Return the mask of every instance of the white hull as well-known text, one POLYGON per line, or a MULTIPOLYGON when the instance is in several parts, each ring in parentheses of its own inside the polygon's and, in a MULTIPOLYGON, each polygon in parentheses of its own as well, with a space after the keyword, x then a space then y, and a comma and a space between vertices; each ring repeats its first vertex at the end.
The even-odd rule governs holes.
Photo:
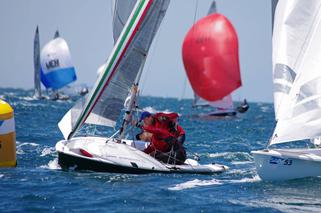
POLYGON ((173 165, 162 163, 149 155, 141 151, 148 145, 144 142, 139 141, 123 140, 119 144, 113 140, 109 140, 106 144, 107 138, 97 137, 77 137, 68 141, 64 140, 60 141, 56 144, 56 149, 58 153, 58 161, 62 168, 67 168, 72 167, 81 170, 88 170, 121 173, 133 173, 137 174, 142 173, 152 173, 156 172, 169 173, 195 173, 204 174, 219 173, 228 170, 227 166, 216 164, 201 165, 196 161, 188 158, 183 165, 173 165))
POLYGON ((295 179, 307 177, 312 177, 321 176, 321 149, 275 149, 273 150, 269 150, 251 151, 254 157, 256 169, 258 174, 262 180, 282 180, 295 179))

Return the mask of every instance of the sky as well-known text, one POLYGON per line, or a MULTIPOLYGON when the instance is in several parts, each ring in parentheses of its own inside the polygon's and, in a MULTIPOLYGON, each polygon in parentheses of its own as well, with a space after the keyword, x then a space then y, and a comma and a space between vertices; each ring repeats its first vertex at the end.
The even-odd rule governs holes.
MULTIPOLYGON (((97 69, 108 57, 113 47, 112 28, 112 0, 30 0, 0 0, 0 24, 1 28, 0 39, 0 87, 22 88, 29 89, 33 88, 33 42, 35 30, 38 24, 40 32, 40 43, 42 47, 51 39, 58 28, 61 36, 65 39, 69 46, 73 63, 77 71, 78 83, 85 83, 92 86, 97 78, 97 69)), ((216 0, 218 12, 224 14, 233 24, 238 34, 239 42, 239 54, 243 86, 233 93, 234 100, 239 101, 245 98, 252 102, 273 102, 272 94, 271 35, 271 6, 269 0, 216 0)), ((193 93, 185 73, 181 53, 181 48, 184 37, 194 22, 206 15, 212 0, 171 0, 168 10, 149 52, 141 82, 141 91, 142 95, 183 98, 193 98, 193 93)))

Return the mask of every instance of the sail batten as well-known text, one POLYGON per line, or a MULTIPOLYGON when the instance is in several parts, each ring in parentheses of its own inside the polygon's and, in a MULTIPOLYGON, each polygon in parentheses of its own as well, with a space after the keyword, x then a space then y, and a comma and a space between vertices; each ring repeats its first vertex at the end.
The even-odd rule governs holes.
MULTIPOLYGON (((145 61, 146 55, 163 17, 168 6, 169 1, 167 0, 156 1, 150 0, 139 0, 136 4, 114 47, 114 48, 106 64, 105 69, 100 75, 91 93, 82 108, 81 113, 77 116, 77 119, 70 122, 72 126, 68 138, 71 138, 85 122, 95 124, 108 126, 115 123, 123 107, 123 104, 129 92, 129 88, 133 84, 138 72, 145 61), (102 124, 98 119, 107 119, 109 122, 102 124), (96 119, 92 117, 96 115, 96 119)), ((62 132, 64 132, 64 128, 60 128, 62 132)), ((63 133, 65 138, 67 134, 63 133)))

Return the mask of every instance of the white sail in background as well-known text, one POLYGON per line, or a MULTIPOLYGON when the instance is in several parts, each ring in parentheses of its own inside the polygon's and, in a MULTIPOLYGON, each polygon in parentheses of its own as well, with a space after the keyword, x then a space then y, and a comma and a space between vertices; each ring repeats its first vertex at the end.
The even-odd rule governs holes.
POLYGON ((37 26, 34 39, 34 95, 36 98, 40 98, 42 96, 41 91, 40 74, 41 70, 40 59, 40 46, 39 31, 38 26, 37 26))
POLYGON ((71 56, 67 42, 63 38, 59 37, 59 38, 54 39, 47 43, 43 48, 40 55, 41 61, 41 66, 42 74, 41 79, 46 88, 59 89, 69 84, 77 79, 75 69, 72 63, 71 56))
POLYGON ((274 144, 298 140, 308 139, 320 136, 321 130, 321 54, 320 43, 321 45, 321 1, 317 0, 304 1, 300 0, 286 0, 284 1, 279 1, 276 11, 275 22, 273 36, 273 49, 274 81, 275 85, 280 86, 281 89, 275 91, 275 95, 276 115, 278 120, 271 143, 274 144))
POLYGON ((215 108, 222 109, 230 109, 230 110, 234 109, 234 106, 233 102, 232 97, 231 95, 226 96, 222 99, 217 101, 211 102, 209 102, 201 98, 195 94, 194 102, 194 106, 211 106, 215 108))
POLYGON ((273 46, 272 59, 274 91, 274 101, 276 120, 279 120, 283 113, 280 113, 280 107, 287 105, 282 109, 286 111, 289 106, 287 104, 288 95, 298 72, 298 68, 306 49, 309 44, 309 40, 311 35, 311 31, 313 26, 318 9, 317 5, 320 1, 316 0, 312 0, 307 3, 306 1, 292 0, 279 1, 275 13, 273 36, 273 46))
POLYGON ((71 138, 85 122, 95 124, 109 126, 114 126, 123 108, 123 104, 128 95, 129 90, 135 79, 147 56, 148 51, 155 35, 164 16, 170 0, 160 0, 156 1, 148 0, 139 0, 136 4, 118 39, 106 64, 106 69, 99 76, 94 87, 82 106, 81 104, 77 105, 67 113, 58 125, 65 138, 71 138))

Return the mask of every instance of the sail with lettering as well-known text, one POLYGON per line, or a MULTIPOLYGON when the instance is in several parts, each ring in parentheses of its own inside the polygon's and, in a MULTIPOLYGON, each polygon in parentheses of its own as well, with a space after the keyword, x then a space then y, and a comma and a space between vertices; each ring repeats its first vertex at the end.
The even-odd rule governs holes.
POLYGON ((63 38, 59 37, 52 40, 46 44, 43 48, 41 52, 41 80, 46 88, 51 88, 55 90, 59 89, 77 80, 75 68, 72 63, 69 48, 66 42, 63 38))

